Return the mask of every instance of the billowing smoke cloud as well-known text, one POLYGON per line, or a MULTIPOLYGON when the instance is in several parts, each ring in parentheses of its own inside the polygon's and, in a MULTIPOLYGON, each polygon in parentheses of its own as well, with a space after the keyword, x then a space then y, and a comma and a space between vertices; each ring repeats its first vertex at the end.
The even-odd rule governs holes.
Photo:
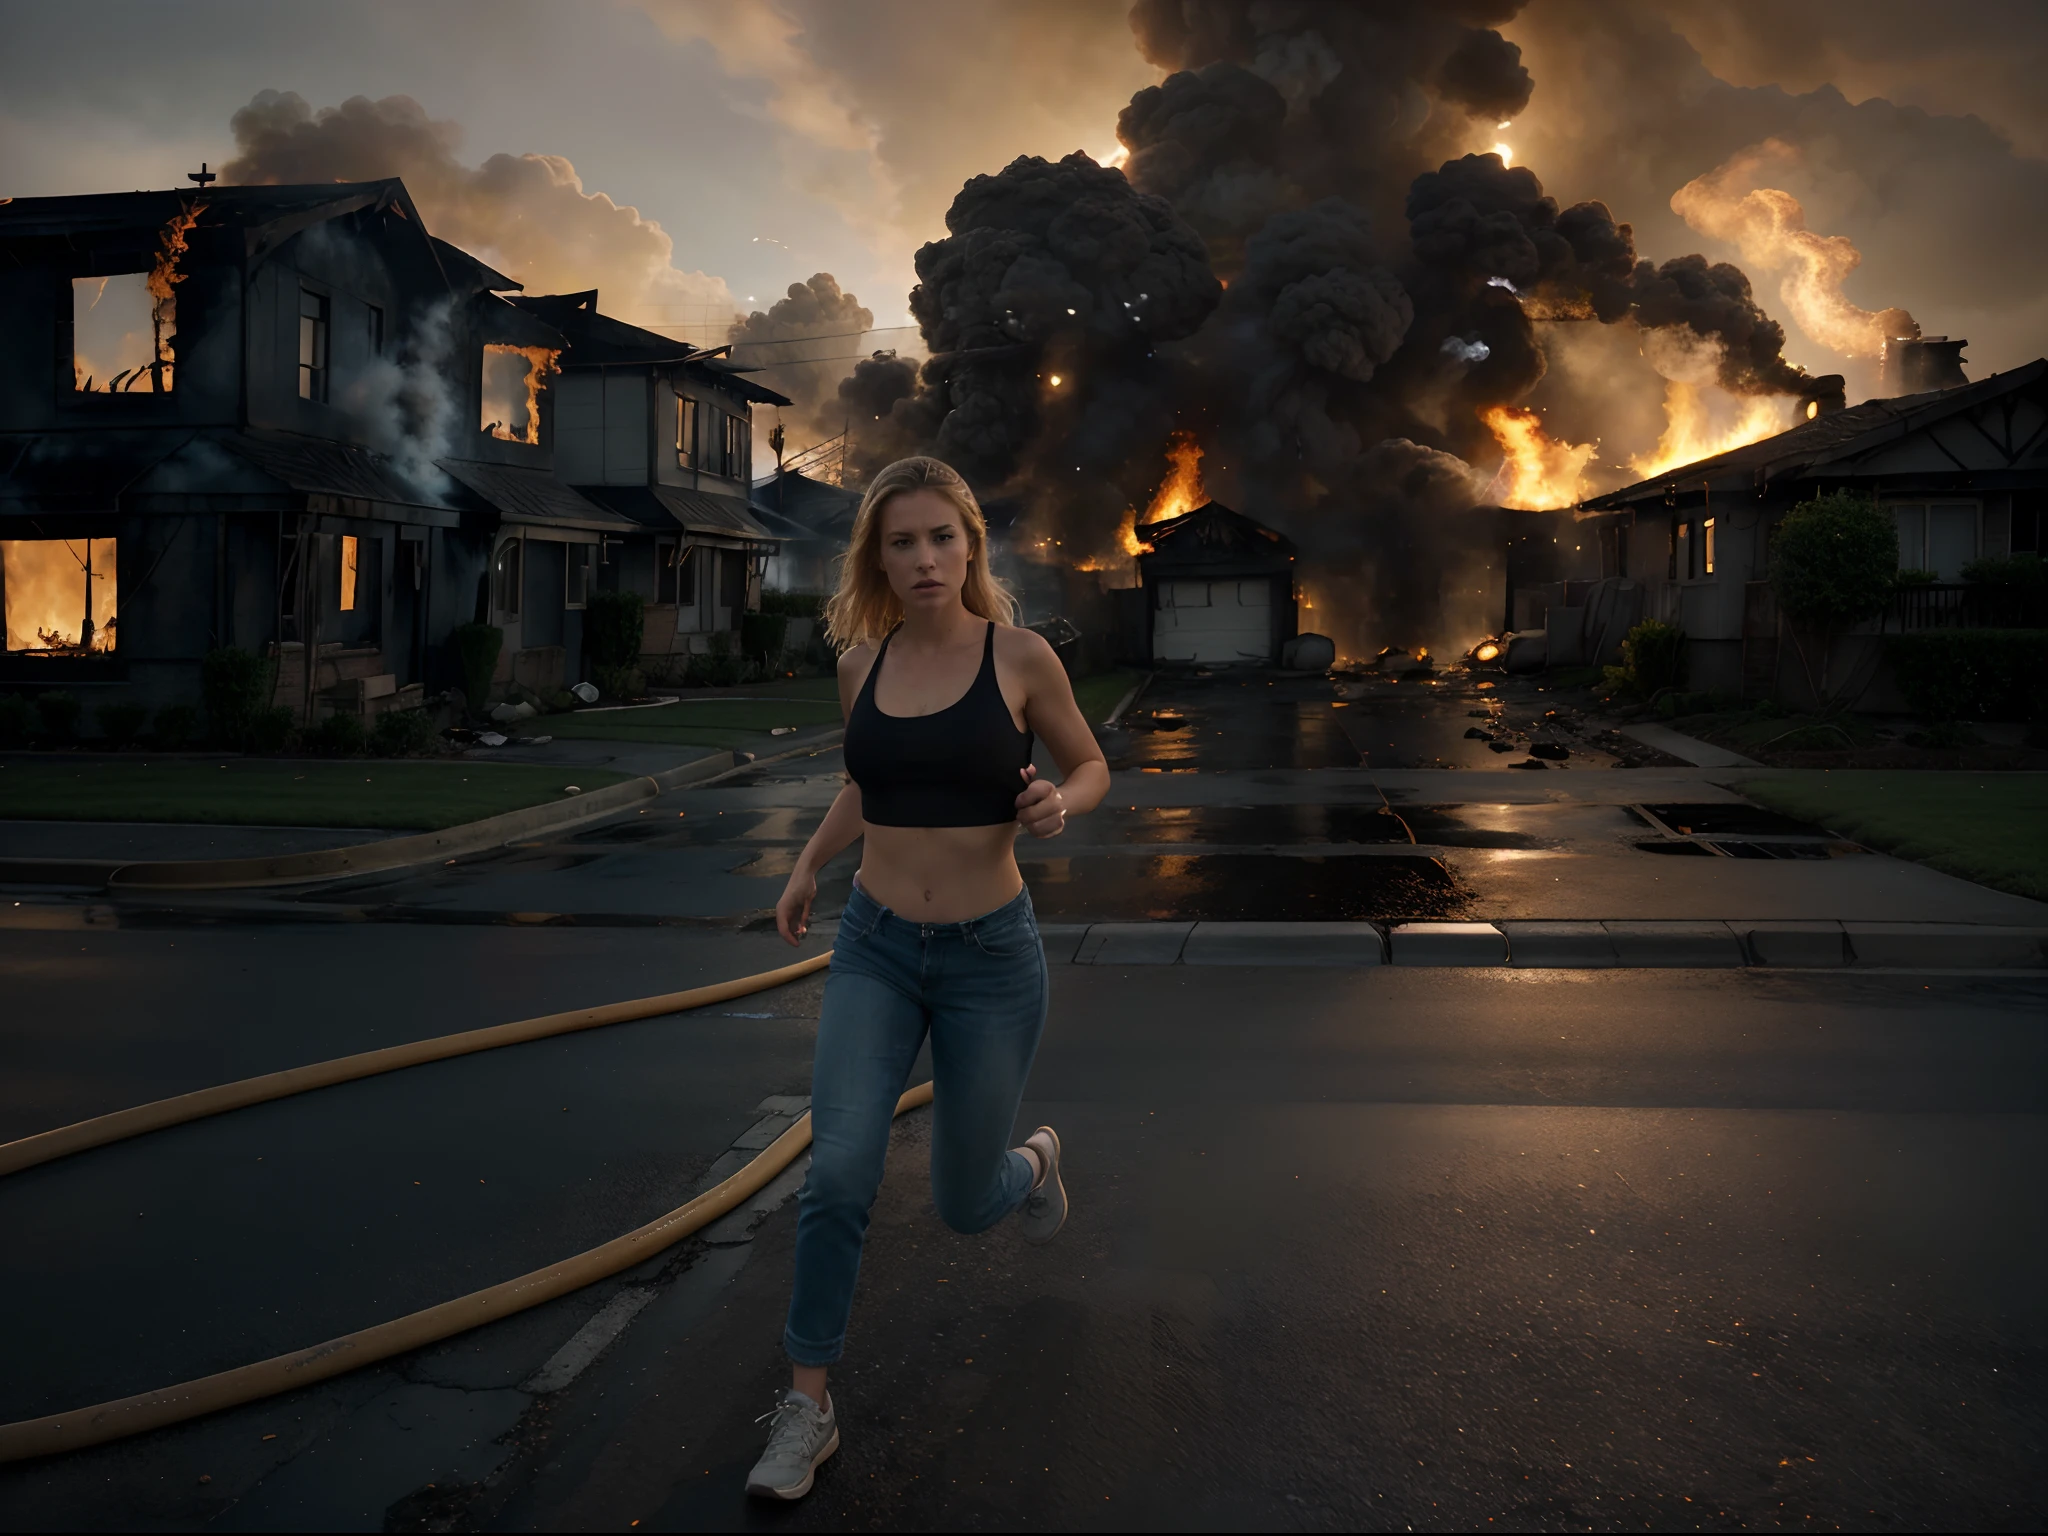
POLYGON ((262 91, 230 120, 238 154, 220 170, 225 182, 276 184, 371 180, 401 176, 433 232, 524 283, 530 293, 567 292, 597 287, 606 313, 648 327, 701 325, 707 318, 723 325, 737 310, 723 279, 675 267, 673 242, 662 227, 600 193, 586 193, 572 163, 558 156, 496 154, 474 167, 456 158, 462 130, 454 123, 433 120, 411 97, 350 98, 337 107, 315 109, 294 92, 262 91))
POLYGON ((794 400, 794 409, 783 411, 791 453, 839 433, 848 423, 837 390, 846 373, 845 358, 862 350, 864 337, 873 329, 874 315, 828 273, 815 274, 805 283, 795 283, 766 311, 755 311, 733 325, 728 333, 734 362, 760 371, 761 380, 794 400))

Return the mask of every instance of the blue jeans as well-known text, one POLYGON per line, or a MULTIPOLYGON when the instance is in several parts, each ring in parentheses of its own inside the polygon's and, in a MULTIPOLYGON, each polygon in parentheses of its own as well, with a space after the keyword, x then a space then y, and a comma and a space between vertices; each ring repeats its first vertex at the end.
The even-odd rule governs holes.
POLYGON ((994 912, 964 922, 923 924, 902 919, 855 887, 840 921, 824 995, 814 1059, 811 1166, 799 1199, 794 1288, 783 1342, 792 1363, 827 1366, 840 1359, 872 1204, 880 1187, 895 1105, 929 1031, 934 1079, 932 1178, 937 1212, 956 1231, 975 1234, 992 1226, 1022 1202, 1032 1186, 1032 1167, 1009 1143, 1046 1017, 1048 976, 1028 890, 994 912))

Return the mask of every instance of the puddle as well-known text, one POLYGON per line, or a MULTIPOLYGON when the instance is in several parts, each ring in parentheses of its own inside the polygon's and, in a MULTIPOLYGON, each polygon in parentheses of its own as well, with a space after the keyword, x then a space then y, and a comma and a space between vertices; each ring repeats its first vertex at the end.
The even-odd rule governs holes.
POLYGON ((1436 860, 1419 856, 1290 857, 1274 854, 1180 855, 1104 855, 1019 860, 1039 917, 1049 920, 1341 921, 1450 918, 1462 914, 1470 898, 1453 872, 1436 860))
POLYGON ((1111 808, 1081 827, 1092 841, 1139 844, 1272 845, 1350 843, 1373 844, 1409 844, 1412 840, 1404 818, 1372 805, 1298 805, 1111 808))

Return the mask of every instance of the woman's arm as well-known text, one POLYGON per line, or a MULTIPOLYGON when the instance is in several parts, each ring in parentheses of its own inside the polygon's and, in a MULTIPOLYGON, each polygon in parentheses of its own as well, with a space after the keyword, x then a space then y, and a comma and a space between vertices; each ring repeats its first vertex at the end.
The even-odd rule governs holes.
POLYGON ((1038 777, 1034 768, 1024 769, 1025 786, 1017 801, 1017 823, 1036 838, 1058 836, 1068 815, 1085 814, 1099 804, 1111 785, 1104 756, 1074 698, 1070 680, 1052 647, 1033 631, 1016 629, 1003 632, 1013 640, 1015 658, 1027 684, 1026 722, 1051 752, 1062 776, 1059 786, 1038 777))
MULTIPOLYGON (((807 932, 811 906, 817 890, 817 872, 862 835, 864 823, 860 788, 849 779, 835 798, 822 822, 805 846, 776 909, 777 930, 790 945, 797 945, 807 932)), ((848 717, 873 660, 874 650, 866 645, 857 646, 840 656, 836 673, 844 718, 848 717)))

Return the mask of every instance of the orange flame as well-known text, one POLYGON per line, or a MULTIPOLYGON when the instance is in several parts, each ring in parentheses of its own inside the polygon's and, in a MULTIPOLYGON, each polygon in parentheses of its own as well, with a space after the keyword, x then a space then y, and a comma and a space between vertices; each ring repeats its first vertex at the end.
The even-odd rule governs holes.
POLYGON ((485 343, 484 429, 497 439, 536 445, 540 442, 540 420, 539 401, 548 377, 559 372, 559 350, 536 346, 519 346, 497 343, 485 343), (488 419, 507 402, 492 386, 491 357, 516 357, 524 358, 527 365, 524 377, 525 397, 524 430, 511 427, 505 418, 509 411, 495 419, 488 419))
POLYGON ((118 547, 115 539, 0 540, 0 572, 4 572, 5 648, 10 651, 77 653, 110 652, 116 648, 118 596, 118 547))
POLYGON ((1491 488, 1492 498, 1501 505, 1528 510, 1551 510, 1572 507, 1584 496, 1583 471, 1597 450, 1597 444, 1574 444, 1553 439, 1543 430, 1540 418, 1534 411, 1510 406, 1491 406, 1480 414, 1482 419, 1504 451, 1504 460, 1491 488))
POLYGON ((205 204, 183 204, 160 233, 159 250, 147 279, 147 289, 152 301, 151 314, 154 360, 149 369, 154 393, 166 393, 173 387, 172 364, 166 354, 166 327, 174 336, 176 327, 176 285, 185 281, 189 275, 177 271, 178 260, 189 250, 188 233, 195 226, 205 204))
POLYGON ((1183 515, 1206 503, 1209 499, 1204 488, 1200 467, 1203 451, 1192 432, 1177 429, 1171 433, 1167 453, 1171 468, 1152 501, 1143 520, 1147 524, 1183 515))
POLYGON ((1651 479, 1672 469, 1700 461, 1779 433, 1792 425, 1794 403, 1787 397, 1733 397, 1716 388, 1668 380, 1665 403, 1667 426, 1653 452, 1630 459, 1630 467, 1640 479, 1651 479), (1733 420, 1727 419, 1727 405, 1718 414, 1713 407, 1725 401, 1734 408, 1733 420))

